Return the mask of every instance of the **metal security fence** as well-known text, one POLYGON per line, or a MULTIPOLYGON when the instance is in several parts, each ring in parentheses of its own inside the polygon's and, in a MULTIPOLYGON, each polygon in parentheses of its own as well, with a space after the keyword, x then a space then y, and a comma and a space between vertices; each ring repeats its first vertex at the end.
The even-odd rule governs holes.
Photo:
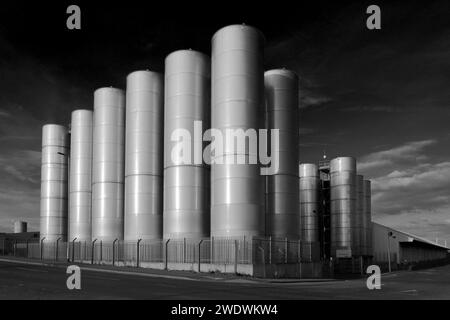
POLYGON ((145 263, 163 264, 167 269, 168 264, 214 264, 218 265, 241 264, 292 264, 304 262, 320 261, 320 244, 303 242, 295 240, 272 238, 242 238, 217 238, 195 239, 165 239, 130 241, 121 241, 117 240, 109 242, 95 240, 91 242, 79 241, 66 242, 58 241, 37 241, 18 242, 4 241, 0 249, 0 254, 35 259, 58 261, 68 261, 84 263, 141 266, 145 263))

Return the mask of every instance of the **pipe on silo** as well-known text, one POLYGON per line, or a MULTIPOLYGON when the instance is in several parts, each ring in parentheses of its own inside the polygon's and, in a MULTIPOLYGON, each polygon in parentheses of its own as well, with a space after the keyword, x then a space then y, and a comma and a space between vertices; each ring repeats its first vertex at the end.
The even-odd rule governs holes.
POLYGON ((126 125, 125 192, 124 239, 131 241, 157 239, 162 237, 162 221, 163 149, 163 79, 161 74, 149 71, 136 71, 128 75, 127 80, 126 103, 126 125))
POLYGON ((163 234, 165 239, 198 239, 210 236, 210 168, 200 159, 202 163, 194 163, 194 152, 203 150, 203 134, 210 126, 210 58, 202 53, 191 50, 180 50, 167 55, 165 62, 165 82, 164 141, 164 221, 163 234), (190 162, 184 163, 176 159, 172 159, 172 151, 178 142, 171 139, 175 130, 183 130, 190 134, 191 157, 190 162), (201 122, 202 129, 196 136, 194 126, 195 121, 201 122))
MULTIPOLYGON (((220 130, 225 137, 225 129, 258 129, 263 127, 264 105, 264 88, 263 55, 264 37, 257 29, 243 25, 232 25, 223 28, 216 32, 212 39, 212 128, 220 130)), ((260 164, 249 164, 250 160, 254 161, 257 155, 247 150, 240 154, 235 146, 234 150, 228 141, 224 141, 224 154, 213 154, 211 168, 211 237, 244 237, 262 236, 265 234, 264 179, 260 174, 260 164), (248 164, 227 164, 228 160, 238 155, 245 158, 248 164), (221 160, 225 164, 220 164, 213 162, 221 160)))
POLYGON ((301 217, 300 221, 301 235, 301 240, 305 242, 319 242, 319 209, 320 181, 318 167, 316 164, 310 164, 306 163, 304 164, 300 164, 299 169, 299 191, 300 211, 301 217))
POLYGON ((41 239, 45 238, 45 241, 56 241, 59 237, 63 241, 67 240, 68 197, 68 172, 69 150, 69 137, 67 128, 63 126, 54 124, 43 125, 42 144, 41 190, 40 209, 40 235, 41 239))
POLYGON ((266 107, 266 125, 268 130, 279 129, 279 169, 277 173, 273 175, 266 176, 267 189, 266 226, 266 235, 277 238, 285 238, 296 239, 300 238, 299 190, 298 175, 298 77, 293 71, 282 69, 275 69, 264 72, 266 107))
POLYGON ((353 232, 354 226, 354 219, 356 212, 356 160, 351 157, 339 157, 330 161, 330 172, 331 176, 330 183, 331 194, 330 199, 331 240, 331 254, 334 258, 338 250, 342 250, 354 252, 353 232))
POLYGON ((92 158, 93 128, 93 111, 89 110, 74 110, 71 116, 71 148, 69 185, 69 235, 68 240, 72 242, 75 238, 79 241, 83 241, 90 242, 92 230, 91 225, 92 178, 92 158))
POLYGON ((108 87, 97 89, 94 93, 94 115, 93 138, 93 161, 92 184, 92 239, 96 239, 102 241, 112 242, 116 239, 122 240, 123 236, 124 178, 124 162, 125 114, 125 107, 124 94, 122 90, 108 87))
POLYGON ((353 254, 358 256, 363 254, 364 250, 363 231, 363 216, 364 188, 363 182, 365 178, 361 175, 356 175, 356 207, 354 219, 353 237, 354 247, 355 249, 353 254))
POLYGON ((364 200, 363 205, 363 219, 362 223, 363 227, 363 235, 362 239, 364 243, 365 250, 364 255, 371 256, 373 255, 372 240, 372 227, 371 204, 371 180, 363 180, 363 196, 364 200))

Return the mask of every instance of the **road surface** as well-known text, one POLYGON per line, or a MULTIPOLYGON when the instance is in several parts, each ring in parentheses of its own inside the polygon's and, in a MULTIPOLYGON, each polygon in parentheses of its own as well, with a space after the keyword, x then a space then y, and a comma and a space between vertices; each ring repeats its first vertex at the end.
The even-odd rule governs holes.
POLYGON ((176 273, 168 271, 148 271, 144 274, 132 274, 133 268, 126 273, 117 273, 106 270, 100 271, 81 265, 81 290, 67 290, 66 281, 68 277, 65 265, 31 265, 18 262, 8 262, 1 260, 0 265, 0 299, 182 299, 268 299, 272 300, 277 299, 450 299, 450 266, 417 271, 405 271, 381 275, 382 288, 378 290, 367 290, 365 279, 341 281, 311 282, 291 282, 275 283, 266 281, 235 277, 219 277, 213 274, 176 273))

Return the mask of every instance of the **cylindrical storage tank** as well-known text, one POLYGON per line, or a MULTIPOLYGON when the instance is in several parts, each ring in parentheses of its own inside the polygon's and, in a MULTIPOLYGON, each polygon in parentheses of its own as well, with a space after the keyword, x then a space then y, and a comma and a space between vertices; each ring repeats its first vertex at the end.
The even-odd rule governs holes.
POLYGON ((124 219, 125 231, 124 239, 131 241, 157 239, 162 238, 163 160, 163 78, 161 74, 149 71, 137 71, 128 75, 127 80, 126 103, 126 142, 125 173, 125 215, 124 219))
MULTIPOLYGON (((212 39, 212 128, 217 129, 225 138, 227 130, 235 130, 239 129, 250 134, 252 130, 257 130, 263 126, 264 106, 264 87, 263 56, 264 36, 255 28, 243 25, 232 25, 223 28, 216 32, 212 39)), ((265 235, 264 188, 264 179, 260 172, 261 167, 257 160, 257 152, 252 152, 251 148, 240 151, 232 139, 223 139, 223 153, 217 152, 212 153, 211 174, 211 237, 244 237, 261 236, 265 235), (246 160, 244 164, 236 164, 237 156, 246 160)))
POLYGON ((14 233, 23 233, 27 232, 27 222, 21 221, 15 221, 14 224, 14 233))
POLYGON ((330 209, 331 231, 331 256, 336 256, 353 254, 354 247, 353 240, 354 217, 356 213, 356 160, 351 157, 339 157, 330 161, 330 209))
POLYGON ((371 256, 373 255, 372 240, 372 228, 371 205, 371 180, 363 180, 363 196, 364 200, 363 205, 363 216, 362 214, 363 219, 362 223, 363 227, 362 232, 362 240, 365 248, 364 255, 371 256))
POLYGON ((93 160, 92 183, 92 240, 111 242, 116 239, 123 240, 124 221, 123 217, 124 197, 124 158, 125 152, 124 148, 125 128, 125 102, 123 90, 109 87, 97 89, 94 93, 94 115, 93 138, 93 160))
POLYGON ((353 254, 358 256, 363 254, 364 250, 364 241, 362 237, 363 227, 363 212, 364 192, 363 188, 364 188, 363 182, 365 178, 361 175, 356 175, 356 209, 354 218, 353 239, 354 246, 354 250, 353 254))
POLYGON ((210 126, 210 58, 202 53, 191 50, 179 50, 168 55, 165 61, 165 77, 164 148, 164 238, 169 239, 198 239, 210 236, 210 170, 203 160, 203 134, 210 126), (190 157, 184 159, 174 153, 178 145, 182 143, 177 132, 187 134, 184 137, 188 150, 182 151, 190 153, 190 157))
POLYGON ((277 238, 283 238, 296 239, 300 238, 299 186, 298 181, 298 101, 299 97, 298 82, 298 77, 293 71, 282 69, 276 69, 265 72, 264 76, 265 86, 266 114, 266 124, 268 130, 279 129, 279 142, 278 147, 279 165, 277 173, 266 177, 267 188, 266 227, 266 235, 277 238))
POLYGON ((300 164, 299 169, 299 190, 300 211, 301 219, 300 217, 301 240, 304 242, 319 242, 319 217, 320 185, 320 181, 318 167, 316 164, 304 163, 306 164, 300 164))
POLYGON ((90 242, 92 230, 91 225, 92 178, 92 154, 93 132, 93 111, 89 110, 74 110, 71 116, 71 148, 69 185, 69 241, 83 241, 90 242))
POLYGON ((41 192, 40 209, 40 238, 46 241, 55 241, 59 239, 62 241, 67 241, 68 213, 68 171, 69 149, 69 137, 67 128, 63 126, 54 124, 43 125, 42 146, 41 192))

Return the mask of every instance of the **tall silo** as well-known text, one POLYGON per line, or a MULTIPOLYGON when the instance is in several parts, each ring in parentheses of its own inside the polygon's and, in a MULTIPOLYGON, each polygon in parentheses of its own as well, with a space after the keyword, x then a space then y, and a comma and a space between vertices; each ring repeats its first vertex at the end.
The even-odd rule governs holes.
POLYGON ((282 69, 268 70, 264 75, 266 108, 266 124, 268 130, 279 129, 279 169, 277 173, 266 177, 267 185, 266 230, 266 235, 278 238, 283 238, 298 239, 300 236, 299 191, 298 176, 298 100, 299 96, 298 83, 298 77, 293 71, 282 69))
POLYGON ((353 254, 358 256, 363 254, 364 248, 364 242, 362 238, 363 218, 363 210, 364 194, 363 190, 364 186, 363 184, 364 178, 362 175, 356 175, 356 209, 354 218, 353 239, 354 247, 355 249, 353 254))
POLYGON ((364 242, 365 250, 364 254, 369 256, 373 256, 372 249, 372 228, 371 205, 371 180, 363 180, 363 195, 364 199, 363 206, 363 219, 362 223, 363 227, 363 234, 362 238, 364 242))
POLYGON ((161 74, 149 71, 137 71, 128 75, 127 80, 126 103, 126 120, 125 195, 124 240, 136 241, 140 239, 146 240, 153 239, 158 239, 162 237, 163 157, 163 78, 161 74))
POLYGON ((210 175, 209 168, 202 160, 203 134, 210 126, 210 58, 202 53, 191 50, 179 50, 168 55, 165 61, 165 75, 164 148, 164 238, 173 238, 177 239, 188 238, 196 239, 210 236, 210 175), (188 134, 189 150, 190 155, 189 159, 182 159, 172 155, 177 145, 182 142, 177 134, 181 130, 188 134), (197 122, 197 133, 195 126, 197 122))
POLYGON ((331 176, 330 183, 331 194, 330 198, 331 230, 331 255, 341 257, 350 257, 354 250, 353 235, 354 224, 353 223, 356 212, 356 160, 351 157, 338 157, 330 161, 330 172, 331 176))
POLYGON ((318 167, 316 164, 304 163, 306 164, 300 164, 299 169, 299 191, 300 211, 301 219, 300 217, 301 240, 305 242, 319 242, 319 221, 320 181, 318 167))
POLYGON ((67 241, 68 190, 68 171, 69 149, 69 137, 67 128, 63 126, 54 124, 43 125, 42 144, 41 190, 40 211, 40 235, 41 239, 45 238, 44 241, 55 241, 59 239, 62 241, 67 241))
MULTIPOLYGON (((263 56, 264 37, 258 30, 252 27, 243 25, 232 25, 223 28, 216 32, 212 39, 212 127, 219 130, 224 136, 227 129, 256 130, 263 126, 264 105, 263 101, 264 89, 263 56)), ((256 160, 257 154, 250 152, 250 148, 240 153, 235 144, 231 143, 231 139, 224 140, 223 154, 217 153, 212 154, 211 173, 211 235, 215 237, 224 237, 261 236, 265 234, 264 193, 264 180, 260 174, 260 163, 250 164, 256 160), (247 164, 236 164, 237 155, 243 157, 247 164)))
POLYGON ((91 212, 92 190, 92 158, 93 128, 93 111, 89 110, 74 110, 71 116, 71 148, 69 185, 69 236, 68 240, 73 241, 76 237, 76 241, 91 241, 91 212))
POLYGON ((93 138, 93 161, 92 184, 92 240, 112 242, 116 239, 123 240, 124 176, 124 166, 125 110, 124 91, 114 88, 108 87, 97 89, 94 94, 94 115, 93 138))

